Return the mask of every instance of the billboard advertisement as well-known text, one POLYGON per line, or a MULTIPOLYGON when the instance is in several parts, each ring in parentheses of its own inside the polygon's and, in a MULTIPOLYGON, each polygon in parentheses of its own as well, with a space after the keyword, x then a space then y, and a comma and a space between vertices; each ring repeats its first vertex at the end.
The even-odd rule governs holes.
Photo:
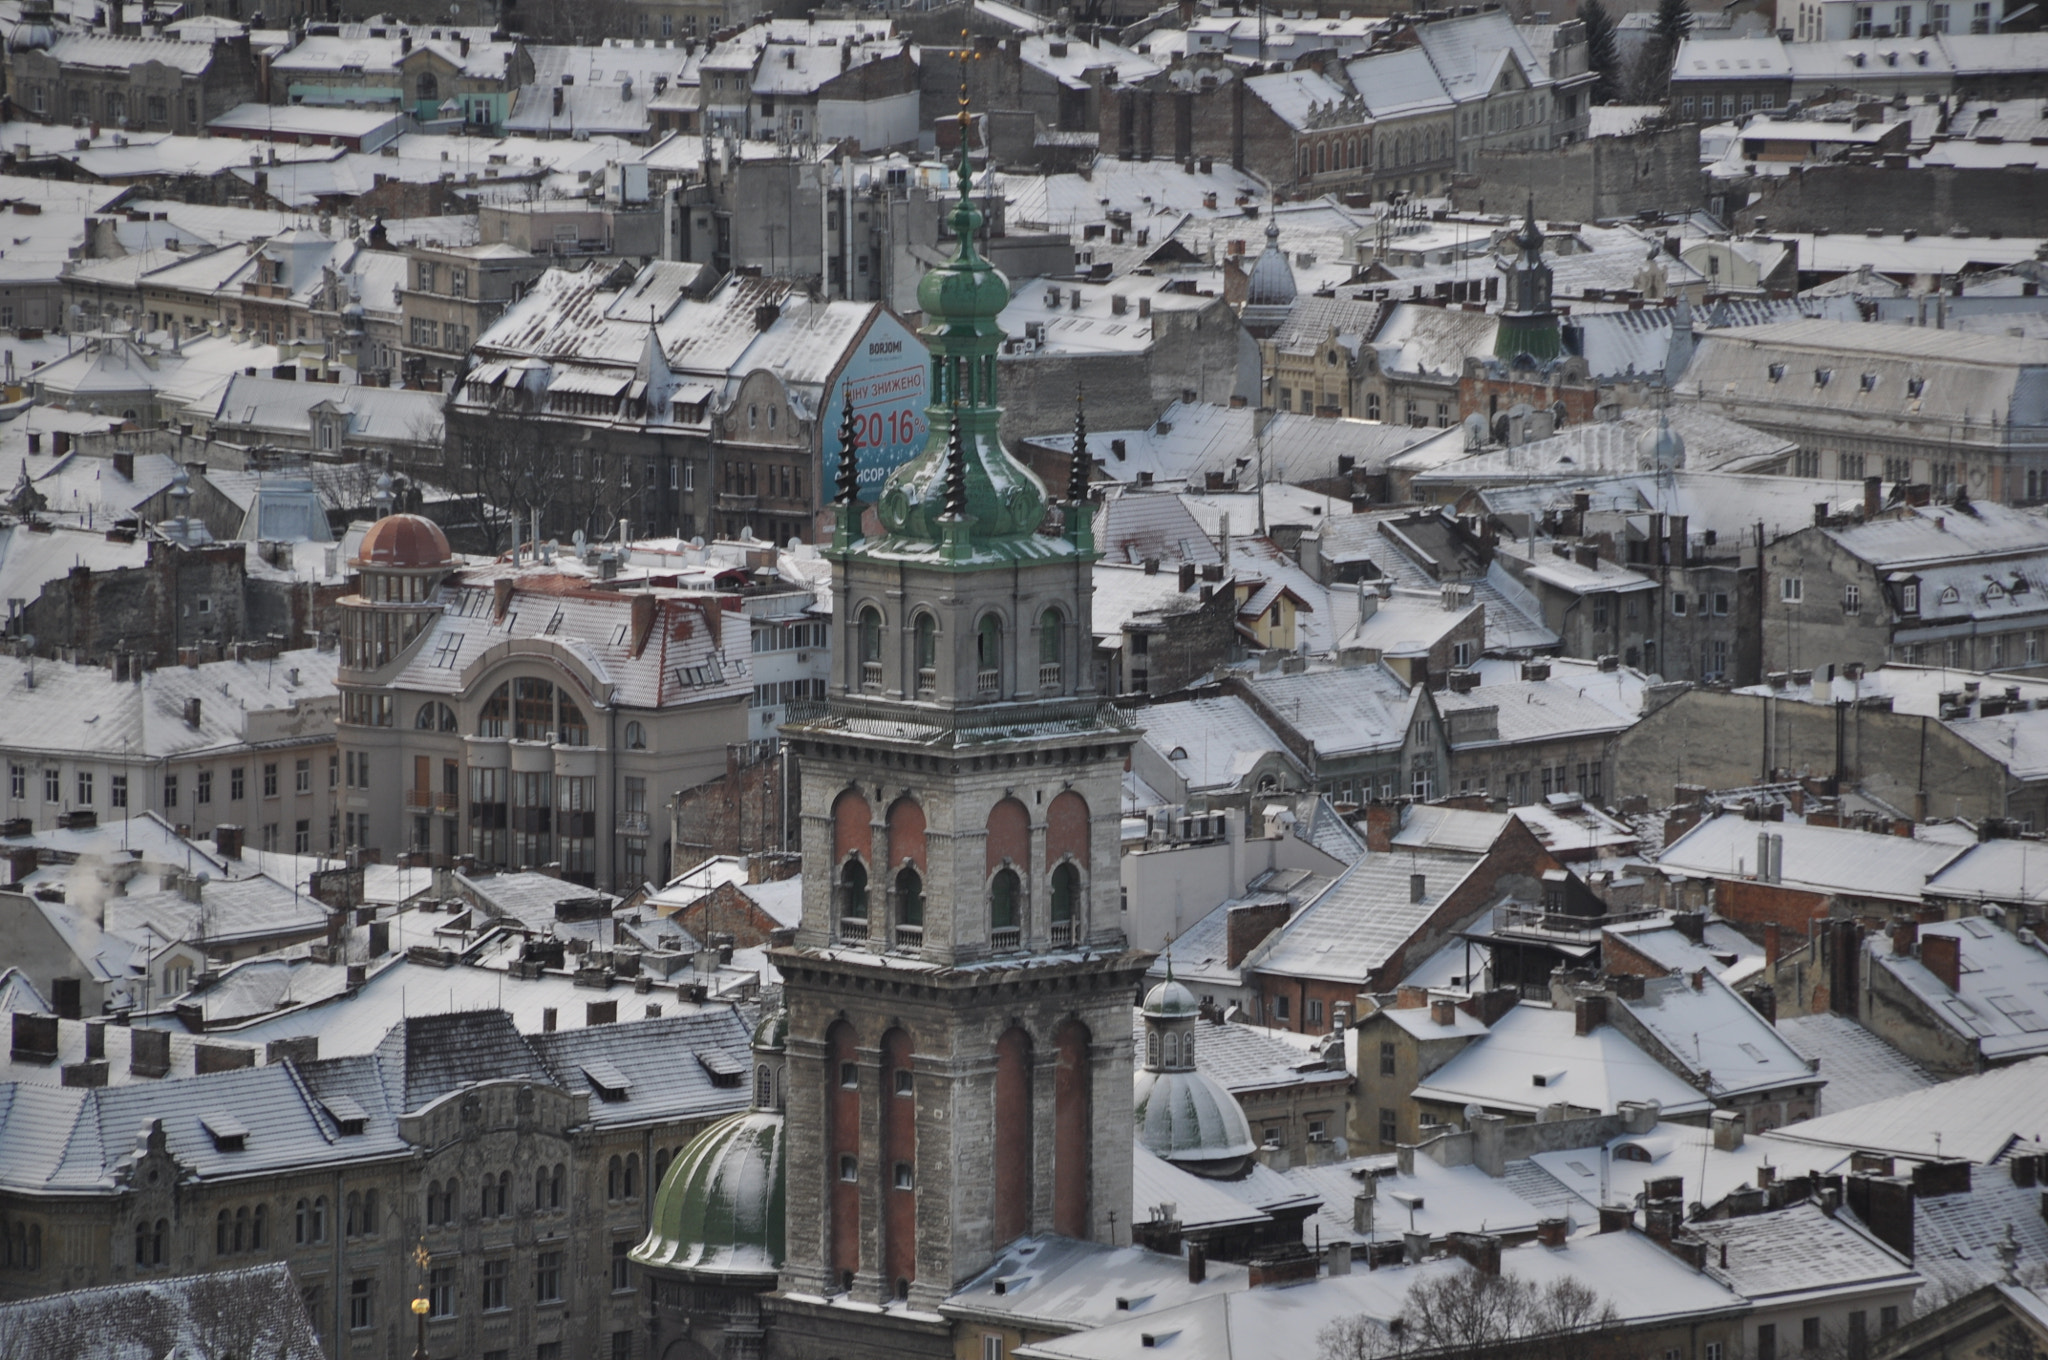
POLYGON ((845 401, 851 397, 857 422, 859 493, 862 500, 874 504, 889 473, 921 451, 929 428, 925 414, 929 360, 926 349, 916 335, 886 311, 878 315, 843 370, 824 411, 824 462, 822 487, 832 487, 841 450, 839 437, 845 401))

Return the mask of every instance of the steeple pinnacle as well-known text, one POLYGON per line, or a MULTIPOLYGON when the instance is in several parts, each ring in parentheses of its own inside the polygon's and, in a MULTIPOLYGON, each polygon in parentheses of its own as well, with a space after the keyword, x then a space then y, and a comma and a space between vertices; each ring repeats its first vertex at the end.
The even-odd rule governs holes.
POLYGON ((1071 504, 1079 504, 1087 499, 1091 461, 1087 446, 1087 433, 1082 385, 1077 381, 1074 435, 1067 500, 1071 504))

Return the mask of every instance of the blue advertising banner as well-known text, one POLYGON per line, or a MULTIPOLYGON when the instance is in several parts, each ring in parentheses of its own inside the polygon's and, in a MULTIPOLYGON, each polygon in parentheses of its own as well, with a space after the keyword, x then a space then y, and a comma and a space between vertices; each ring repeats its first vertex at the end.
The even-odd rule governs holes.
POLYGON ((844 404, 850 395, 858 423, 860 497, 873 504, 890 472, 922 450, 928 427, 925 414, 929 357, 921 341, 899 322, 885 313, 870 327, 831 394, 824 416, 824 472, 829 478, 840 454, 839 432, 844 404))

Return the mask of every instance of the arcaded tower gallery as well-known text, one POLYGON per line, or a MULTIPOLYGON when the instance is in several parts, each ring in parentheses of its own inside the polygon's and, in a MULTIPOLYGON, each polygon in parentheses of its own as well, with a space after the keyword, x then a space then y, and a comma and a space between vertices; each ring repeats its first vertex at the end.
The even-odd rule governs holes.
POLYGON ((930 1309, 1018 1235, 1047 1232, 1110 1242, 1131 1203, 1131 1002, 1149 956, 1128 950, 1119 918, 1117 839, 1120 774, 1136 732, 1095 688, 1090 664, 1092 542, 1083 476, 1056 509, 1044 485, 1000 446, 997 370, 1006 281, 973 247, 980 220, 965 176, 950 221, 958 252, 920 284, 933 397, 927 448, 888 479, 879 499, 880 536, 862 537, 850 439, 833 542, 836 673, 828 701, 783 728, 801 768, 804 917, 794 945, 774 954, 787 986, 787 1224, 778 1328, 804 1331, 804 1299, 820 1297, 930 1309))

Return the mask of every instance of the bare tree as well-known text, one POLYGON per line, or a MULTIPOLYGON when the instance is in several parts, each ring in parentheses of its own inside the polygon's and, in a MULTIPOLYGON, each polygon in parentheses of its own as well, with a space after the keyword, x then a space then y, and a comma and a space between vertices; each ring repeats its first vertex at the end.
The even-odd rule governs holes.
POLYGON ((1413 1355, 1495 1356, 1515 1360, 1596 1360, 1616 1350, 1620 1320, 1613 1306, 1587 1285, 1569 1276, 1542 1287, 1519 1276, 1466 1269, 1420 1279, 1409 1288, 1400 1318, 1383 1323, 1364 1315, 1342 1318, 1325 1328, 1318 1338, 1320 1360, 1375 1360, 1396 1354, 1413 1355))

